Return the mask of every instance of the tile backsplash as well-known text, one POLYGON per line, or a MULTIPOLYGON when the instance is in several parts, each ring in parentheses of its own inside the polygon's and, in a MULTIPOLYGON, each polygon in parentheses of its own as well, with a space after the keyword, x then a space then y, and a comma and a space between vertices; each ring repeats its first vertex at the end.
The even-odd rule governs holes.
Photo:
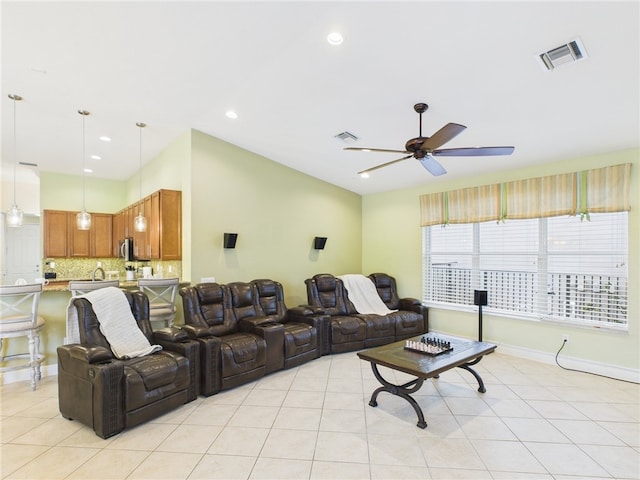
POLYGON ((65 280, 73 280, 91 279, 94 270, 99 266, 105 271, 105 279, 118 278, 123 282, 126 276, 125 271, 125 266, 133 266, 136 272, 136 278, 142 278, 142 267, 152 267, 153 277, 178 277, 182 279, 181 265, 181 261, 149 261, 139 262, 135 261, 127 262, 122 259, 114 258, 43 258, 42 269, 43 273, 56 273, 56 279, 65 280))

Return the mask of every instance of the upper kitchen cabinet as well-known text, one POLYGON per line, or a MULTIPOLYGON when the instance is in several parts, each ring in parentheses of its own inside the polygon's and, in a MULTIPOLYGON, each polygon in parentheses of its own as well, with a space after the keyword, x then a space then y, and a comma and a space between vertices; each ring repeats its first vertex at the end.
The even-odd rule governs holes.
POLYGON ((170 260, 182 260, 182 233, 181 229, 182 221, 181 191, 171 190, 160 190, 147 197, 144 202, 147 221, 147 249, 149 259, 170 260))
POLYGON ((111 214, 97 213, 91 213, 91 230, 79 230, 76 226, 76 212, 65 211, 45 210, 43 216, 44 257, 96 257, 100 258, 113 256, 112 248, 113 236, 113 222, 111 214))
POLYGON ((68 211, 44 210, 43 215, 43 252, 45 257, 68 257, 68 237, 67 233, 68 227, 68 211))
POLYGON ((143 260, 181 260, 182 246, 181 242, 182 236, 181 228, 182 224, 181 192, 173 190, 160 190, 114 214, 114 229, 113 248, 117 253, 119 241, 127 237, 133 238, 133 253, 135 258, 143 260), (136 232, 134 228, 134 220, 140 211, 147 219, 147 228, 145 232, 136 232))
POLYGON ((182 260, 182 199, 180 191, 166 190, 160 190, 160 224, 162 227, 160 230, 160 258, 164 260, 182 260))

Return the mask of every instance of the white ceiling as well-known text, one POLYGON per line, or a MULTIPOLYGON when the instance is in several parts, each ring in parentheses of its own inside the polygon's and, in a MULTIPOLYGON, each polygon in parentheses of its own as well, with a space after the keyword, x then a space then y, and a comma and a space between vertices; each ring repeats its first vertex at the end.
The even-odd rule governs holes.
POLYGON ((86 161, 98 178, 126 179, 137 173, 139 161, 139 121, 149 124, 143 133, 143 163, 148 161, 191 127, 356 193, 364 194, 640 146, 639 2, 539 2, 426 1, 352 2, 5 2, 1 3, 2 39, 2 161, 5 168, 13 163, 13 104, 6 94, 14 93, 25 97, 17 106, 18 161, 37 162, 40 170, 82 175, 82 119, 77 110, 86 108, 86 161), (449 173, 436 179, 412 159, 378 170, 364 181, 355 172, 403 156, 391 153, 346 152, 334 135, 347 130, 361 139, 352 145, 402 150, 407 139, 418 136, 418 117, 412 106, 421 101, 431 106, 423 118, 423 134, 428 137, 449 121, 464 124, 468 129, 443 147, 515 145, 515 154, 505 157, 439 158, 449 173), (536 55, 580 37, 589 57, 549 72, 543 69, 536 55), (337 48, 326 43, 326 36, 336 29, 344 35, 344 43, 337 48), (230 108, 240 116, 232 121, 224 114, 230 108), (110 144, 98 140, 100 134, 112 137, 110 144), (87 159, 92 153, 103 157, 99 161, 87 159))

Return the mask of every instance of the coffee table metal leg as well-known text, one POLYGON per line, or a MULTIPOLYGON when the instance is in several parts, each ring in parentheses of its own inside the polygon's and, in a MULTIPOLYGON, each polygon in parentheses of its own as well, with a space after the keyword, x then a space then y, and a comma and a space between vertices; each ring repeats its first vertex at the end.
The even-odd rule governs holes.
POLYGON ((418 404, 410 395, 420 389, 424 381, 423 379, 417 378, 403 385, 396 385, 389 382, 382 377, 375 363, 371 362, 372 369, 375 377, 382 385, 373 392, 369 404, 372 408, 377 406, 377 397, 379 393, 385 391, 405 399, 412 406, 418 417, 417 426, 423 429, 427 427, 422 410, 418 404))
POLYGON ((461 368, 471 373, 477 380, 479 385, 478 392, 485 393, 486 389, 483 381, 479 374, 475 370, 470 367, 476 364, 483 358, 481 356, 472 362, 458 366, 461 368))

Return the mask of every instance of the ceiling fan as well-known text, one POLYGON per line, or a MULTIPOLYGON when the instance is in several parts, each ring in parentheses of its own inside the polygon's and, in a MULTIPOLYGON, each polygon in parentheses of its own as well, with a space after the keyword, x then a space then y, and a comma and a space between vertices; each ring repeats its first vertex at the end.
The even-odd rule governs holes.
POLYGON ((418 103, 414 105, 414 109, 420 116, 420 124, 419 137, 408 140, 405 146, 405 150, 396 150, 359 147, 347 147, 343 150, 365 151, 410 154, 401 158, 375 166, 357 173, 361 175, 413 157, 417 159, 432 175, 437 176, 445 174, 447 170, 433 157, 442 156, 486 156, 511 155, 516 147, 510 146, 453 148, 447 149, 438 149, 443 145, 465 130, 466 126, 454 123, 447 124, 430 137, 422 137, 422 114, 428 109, 428 105, 424 103, 418 103))

